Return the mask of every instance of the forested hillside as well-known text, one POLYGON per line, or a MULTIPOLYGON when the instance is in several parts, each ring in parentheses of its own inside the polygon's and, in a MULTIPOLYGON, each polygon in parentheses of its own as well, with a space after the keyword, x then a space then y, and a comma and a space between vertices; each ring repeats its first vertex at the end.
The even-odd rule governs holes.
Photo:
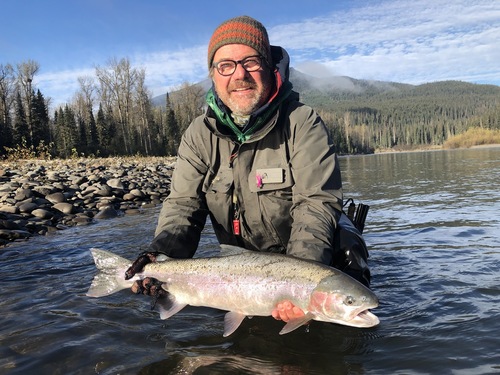
MULTIPOLYGON (((153 98, 146 85, 146 71, 132 67, 128 59, 111 59, 108 65, 95 67, 95 76, 79 77, 78 82, 80 87, 70 102, 52 109, 50 101, 35 85, 39 65, 31 60, 16 65, 0 64, 0 157, 18 158, 31 157, 60 157, 126 155, 174 155, 183 131, 193 119, 205 110, 204 96, 211 82, 205 81, 195 84, 186 83, 169 93, 153 98)), ((291 68, 290 75, 295 91, 300 93, 302 101, 318 110, 326 124, 340 153, 367 153, 387 149, 417 149, 441 145, 447 140, 472 128, 500 130, 500 87, 454 81, 429 83, 417 86, 393 82, 358 80, 347 77, 313 78, 291 68)))
POLYGON ((292 70, 291 76, 295 89, 301 93, 301 100, 318 109, 340 147, 341 152, 347 153, 370 152, 376 149, 386 149, 390 148, 405 149, 423 148, 435 145, 442 145, 446 139, 463 132, 472 127, 479 127, 489 129, 500 129, 500 86, 473 84, 464 82, 450 81, 430 83, 416 86, 397 83, 361 81, 345 77, 338 77, 328 80, 308 79, 301 73, 292 70))

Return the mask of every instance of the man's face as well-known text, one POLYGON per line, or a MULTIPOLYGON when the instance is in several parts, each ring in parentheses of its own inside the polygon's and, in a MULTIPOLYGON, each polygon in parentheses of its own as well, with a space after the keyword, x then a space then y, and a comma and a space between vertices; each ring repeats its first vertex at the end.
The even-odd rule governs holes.
MULTIPOLYGON (((249 115, 266 103, 272 90, 272 82, 271 73, 265 62, 263 62, 261 68, 255 71, 251 72, 246 71, 241 64, 237 64, 235 72, 231 75, 227 76, 223 76, 214 68, 211 69, 211 74, 215 89, 219 97, 223 102, 234 114, 242 116, 249 115)), ((248 57, 259 55, 256 50, 248 46, 241 44, 231 44, 220 47, 217 51, 214 56, 213 62, 216 63, 223 60, 241 61, 248 57)))

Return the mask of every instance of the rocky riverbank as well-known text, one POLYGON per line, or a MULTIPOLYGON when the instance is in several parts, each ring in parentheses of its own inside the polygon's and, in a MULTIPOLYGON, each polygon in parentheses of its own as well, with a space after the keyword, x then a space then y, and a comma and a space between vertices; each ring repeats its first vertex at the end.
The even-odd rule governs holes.
POLYGON ((136 158, 83 159, 71 160, 25 160, 13 162, 0 162, 0 246, 4 246, 12 241, 23 240, 35 235, 44 235, 76 225, 88 225, 96 220, 112 218, 121 215, 130 215, 139 213, 143 209, 160 205, 169 192, 171 176, 175 162, 175 158, 136 158))

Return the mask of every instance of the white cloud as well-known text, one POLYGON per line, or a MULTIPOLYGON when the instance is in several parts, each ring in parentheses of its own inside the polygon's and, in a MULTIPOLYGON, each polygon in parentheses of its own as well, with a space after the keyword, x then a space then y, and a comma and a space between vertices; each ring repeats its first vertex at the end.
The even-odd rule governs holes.
MULTIPOLYGON (((271 43, 285 47, 291 56, 291 66, 307 70, 311 63, 316 64, 314 71, 323 76, 329 72, 333 75, 344 75, 359 79, 382 80, 416 84, 442 80, 461 80, 475 82, 500 84, 500 49, 497 44, 500 39, 500 2, 487 0, 423 0, 419 1, 397 0, 378 2, 344 11, 339 11, 299 22, 268 27, 271 43)), ((207 78, 205 39, 200 44, 183 49, 167 50, 135 55, 131 59, 132 66, 146 68, 146 83, 153 95, 159 95, 185 82, 197 82, 207 78)), ((38 76, 38 85, 44 94, 53 97, 53 104, 67 102, 78 89, 77 77, 84 75, 96 76, 93 68, 84 68, 79 70, 47 73, 38 76)))
POLYGON ((194 83, 200 81, 208 76, 206 62, 206 46, 196 46, 187 49, 175 51, 164 51, 136 56, 132 62, 134 66, 145 68, 148 86, 155 96, 166 93, 169 90, 185 82, 194 83))
POLYGON ((41 91, 47 99, 50 98, 51 104, 54 109, 61 104, 69 102, 74 94, 76 93, 79 88, 78 77, 87 76, 93 76, 95 72, 93 68, 84 68, 79 70, 67 70, 63 71, 42 73, 36 76, 34 83, 41 91))
POLYGON ((500 39, 500 3, 488 1, 473 1, 465 0, 452 2, 451 1, 401 1, 385 2, 345 12, 339 12, 293 24, 276 26, 270 30, 270 37, 273 43, 287 47, 292 59, 292 65, 299 66, 312 59, 322 63, 326 67, 337 74, 359 78, 398 81, 408 83, 420 83, 439 80, 455 79, 481 82, 486 81, 500 83, 500 49, 497 44, 500 39))
MULTIPOLYGON (((206 56, 206 46, 199 46, 176 51, 168 51, 154 52, 146 54, 137 55, 130 59, 131 66, 134 68, 144 68, 146 72, 146 84, 148 88, 154 96, 163 94, 185 82, 193 83, 198 81, 207 77, 206 56)), ((56 72, 49 72, 38 75, 35 84, 41 89, 42 93, 50 93, 51 103, 54 108, 61 104, 71 101, 72 97, 79 89, 78 78, 84 76, 95 77, 95 67, 90 68, 86 68, 56 72)), ((102 67, 107 66, 104 63, 102 67)))

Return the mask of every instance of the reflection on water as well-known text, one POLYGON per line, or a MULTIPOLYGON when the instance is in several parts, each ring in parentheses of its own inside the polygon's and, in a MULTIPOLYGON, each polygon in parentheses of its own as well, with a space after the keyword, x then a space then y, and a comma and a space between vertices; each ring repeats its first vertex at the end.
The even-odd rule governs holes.
MULTIPOLYGON (((15 374, 232 374, 382 374, 395 373, 484 374, 500 372, 500 358, 498 334, 500 327, 500 270, 499 210, 500 148, 483 149, 376 155, 340 158, 346 195, 371 206, 364 235, 371 250, 370 264, 373 272, 373 288, 382 303, 375 312, 381 319, 380 326, 369 329, 359 329, 317 322, 286 335, 277 335, 283 324, 268 318, 246 319, 240 328, 228 338, 222 338, 224 312, 212 309, 188 307, 170 319, 163 321, 149 307, 149 300, 125 291, 97 299, 87 298, 85 293, 95 272, 88 248, 99 247, 111 250, 131 259, 147 246, 153 235, 158 209, 146 211, 142 214, 105 221, 86 227, 73 228, 50 236, 13 244, 0 250, 0 278, 2 282, 0 345, 0 373, 15 374)), ((212 255, 218 246, 208 226, 200 248, 201 255, 212 255)))

